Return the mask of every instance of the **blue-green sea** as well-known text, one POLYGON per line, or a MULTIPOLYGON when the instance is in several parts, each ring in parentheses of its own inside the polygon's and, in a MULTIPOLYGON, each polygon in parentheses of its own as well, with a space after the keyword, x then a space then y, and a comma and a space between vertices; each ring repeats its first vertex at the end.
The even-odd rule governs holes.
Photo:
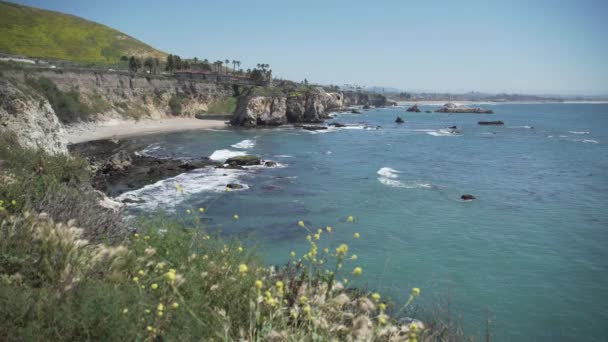
MULTIPOLYGON (((449 299, 451 312, 461 315, 468 333, 481 336, 487 318, 491 318, 494 341, 605 341, 608 337, 608 104, 482 104, 496 112, 492 115, 423 113, 438 107, 422 105, 422 113, 407 113, 404 106, 366 111, 362 114, 339 114, 333 120, 353 126, 321 132, 287 129, 195 131, 147 136, 133 139, 147 146, 142 153, 164 156, 219 158, 240 153, 256 154, 279 163, 278 167, 245 170, 196 170, 122 196, 142 198, 145 202, 130 204, 131 213, 150 212, 159 208, 184 217, 187 208, 205 207, 209 225, 226 235, 240 235, 248 246, 256 246, 269 264, 286 264, 291 250, 301 254, 307 250, 306 232, 296 224, 303 219, 310 227, 332 226, 331 244, 346 242, 359 259, 344 266, 349 273, 355 265, 364 268, 358 280, 345 273, 352 286, 375 288, 384 296, 403 303, 412 287, 419 287, 422 295, 415 301, 422 315, 449 299), (479 120, 503 120, 504 126, 478 126, 479 120), (225 192, 226 183, 244 184, 244 190, 225 192), (468 202, 460 201, 461 194, 472 194, 478 199, 468 202), (184 194, 176 194, 175 182, 185 189, 184 194), (397 114, 407 121, 401 125, 394 123, 397 114), (445 127, 456 125, 459 133, 450 133, 445 127), (355 217, 355 223, 345 222, 349 214, 355 217), (353 239, 353 232, 360 232, 361 239, 353 239), (231 218, 235 213, 241 217, 237 222, 231 218)), ((331 242, 324 233, 321 244, 331 242)))

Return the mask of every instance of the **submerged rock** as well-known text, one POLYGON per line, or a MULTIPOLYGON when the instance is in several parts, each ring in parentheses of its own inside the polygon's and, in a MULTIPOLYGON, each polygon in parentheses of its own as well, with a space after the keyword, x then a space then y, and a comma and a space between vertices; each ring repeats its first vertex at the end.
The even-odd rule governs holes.
POLYGON ((418 104, 414 104, 414 105, 410 107, 405 111, 410 112, 420 112, 420 110, 417 105, 418 104))
POLYGON ((265 161, 264 164, 264 166, 269 167, 276 167, 277 165, 277 163, 273 161, 265 161))
POLYGON ((396 120, 395 118, 395 122, 401 124, 399 123, 403 123, 405 122, 400 116, 397 116, 396 120))
POLYGON ((476 199, 476 197, 470 194, 465 194, 460 196, 461 200, 466 201, 470 201, 476 199))
POLYGON ((362 112, 356 109, 352 109, 351 112, 353 114, 362 114, 362 112))
POLYGON ((330 126, 332 126, 338 128, 346 127, 346 125, 341 123, 335 122, 327 124, 330 126))
POLYGON ((305 130, 313 131, 320 130, 325 130, 329 128, 326 126, 307 125, 306 125, 302 125, 298 126, 295 126, 301 128, 305 130))
POLYGON ((371 109, 371 106, 367 104, 362 107, 364 110, 371 109))
POLYGON ((234 189, 242 189, 243 187, 243 185, 236 183, 230 183, 226 185, 227 188, 234 189))
POLYGON ((504 122, 500 121, 479 121, 478 124, 481 125, 504 125, 504 122))

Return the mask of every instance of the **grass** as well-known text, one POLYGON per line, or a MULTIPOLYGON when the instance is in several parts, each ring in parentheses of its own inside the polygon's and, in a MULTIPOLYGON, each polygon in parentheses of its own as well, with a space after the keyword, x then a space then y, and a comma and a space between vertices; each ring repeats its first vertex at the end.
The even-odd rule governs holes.
POLYGON ((234 97, 228 97, 220 100, 212 102, 208 107, 207 113, 214 114, 232 114, 236 108, 237 103, 237 99, 234 97))
POLYGON ((118 64, 122 55, 133 55, 143 57, 156 57, 163 60, 167 55, 127 35, 109 27, 71 15, 0 1, 0 52, 38 58, 50 58, 83 63, 118 64))

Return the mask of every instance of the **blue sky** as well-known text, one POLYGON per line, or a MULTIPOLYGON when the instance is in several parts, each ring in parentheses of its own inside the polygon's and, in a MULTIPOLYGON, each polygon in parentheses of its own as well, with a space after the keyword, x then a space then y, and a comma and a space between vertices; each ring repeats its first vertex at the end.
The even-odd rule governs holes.
POLYGON ((118 29, 164 51, 187 57, 242 60, 245 69, 261 62, 270 64, 275 76, 301 81, 305 78, 312 82, 331 84, 355 83, 360 85, 393 87, 414 91, 465 91, 510 92, 545 94, 608 94, 608 1, 594 0, 562 1, 558 0, 464 1, 451 0, 349 1, 336 0, 276 1, 207 1, 185 0, 160 1, 120 0, 18 0, 24 4, 74 14, 118 29))

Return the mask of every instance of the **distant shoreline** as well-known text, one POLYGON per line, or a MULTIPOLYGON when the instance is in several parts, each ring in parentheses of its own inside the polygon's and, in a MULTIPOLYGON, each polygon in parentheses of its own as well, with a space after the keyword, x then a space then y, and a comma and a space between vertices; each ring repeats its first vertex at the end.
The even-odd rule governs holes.
POLYGON ((124 120, 114 119, 102 122, 82 123, 65 127, 65 137, 69 144, 78 143, 102 139, 121 138, 139 136, 158 133, 213 129, 222 129, 227 127, 224 120, 187 118, 165 118, 163 119, 146 119, 138 121, 132 120, 124 120))
POLYGON ((448 100, 421 100, 419 101, 395 101, 400 105, 412 105, 416 104, 421 105, 437 105, 441 106, 449 102, 457 104, 469 105, 473 104, 486 105, 509 104, 608 104, 608 101, 588 101, 584 100, 580 101, 470 101, 448 100))

